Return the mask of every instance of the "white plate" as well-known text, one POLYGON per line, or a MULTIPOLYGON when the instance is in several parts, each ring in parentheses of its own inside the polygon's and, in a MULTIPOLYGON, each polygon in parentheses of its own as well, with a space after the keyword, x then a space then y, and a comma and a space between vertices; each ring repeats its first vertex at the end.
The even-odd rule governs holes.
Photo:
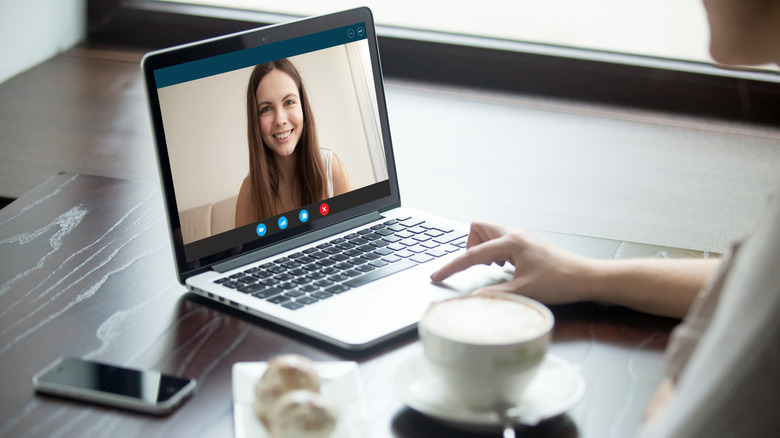
MULTIPOLYGON (((314 362, 314 366, 321 378, 321 392, 335 402, 339 409, 339 418, 333 438, 365 437, 367 428, 363 404, 363 389, 358 366, 355 362, 345 361, 334 361, 332 362, 314 362)), ((232 370, 232 382, 234 425, 235 437, 240 438, 265 438, 269 436, 264 426, 254 413, 253 404, 255 396, 254 389, 256 382, 264 373, 267 367, 267 362, 240 362, 234 364, 232 370)))
MULTIPOLYGON (((500 427, 501 422, 497 414, 491 411, 477 411, 447 399, 443 394, 440 381, 434 374, 422 353, 410 357, 398 368, 394 377, 394 385, 399 398, 409 407, 419 412, 459 428, 471 430, 492 429, 500 427)), ((564 360, 548 353, 537 376, 529 387, 518 407, 520 414, 517 424, 533 426, 544 420, 563 414, 574 406, 583 396, 585 389, 585 383, 577 368, 564 360)))

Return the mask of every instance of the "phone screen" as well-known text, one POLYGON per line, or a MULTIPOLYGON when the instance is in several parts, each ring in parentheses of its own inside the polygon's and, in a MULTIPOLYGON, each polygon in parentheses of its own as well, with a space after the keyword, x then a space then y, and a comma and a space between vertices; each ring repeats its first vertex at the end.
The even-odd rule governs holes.
POLYGON ((148 406, 166 405, 174 397, 181 397, 180 391, 193 386, 193 380, 165 375, 157 371, 146 371, 131 369, 73 358, 63 358, 35 377, 35 382, 38 389, 49 389, 61 395, 84 396, 78 398, 90 398, 89 394, 104 394, 135 399, 148 406))

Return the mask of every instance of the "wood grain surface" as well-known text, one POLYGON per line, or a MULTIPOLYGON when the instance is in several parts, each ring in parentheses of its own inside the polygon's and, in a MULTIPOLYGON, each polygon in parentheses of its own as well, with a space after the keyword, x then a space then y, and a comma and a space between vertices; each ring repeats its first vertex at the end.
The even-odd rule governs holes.
MULTIPOLYGON (((145 436, 228 437, 233 435, 231 368, 236 361, 264 361, 281 353, 299 353, 316 360, 353 360, 359 362, 364 391, 364 404, 371 437, 481 436, 459 432, 405 407, 394 394, 391 377, 402 362, 422 351, 414 333, 362 353, 345 353, 278 326, 191 295, 175 279, 160 194, 156 185, 62 172, 0 211, 0 367, 3 371, 0 395, 0 437, 104 437, 145 436), (199 379, 196 395, 170 416, 158 418, 34 394, 31 376, 59 356, 77 356, 141 368, 151 368, 199 379)), ((522 436, 591 437, 629 437, 638 429, 645 402, 662 376, 662 352, 675 321, 644 315, 621 308, 593 304, 553 307, 557 323, 551 352, 576 365, 588 384, 583 400, 568 413, 524 431, 522 436)))

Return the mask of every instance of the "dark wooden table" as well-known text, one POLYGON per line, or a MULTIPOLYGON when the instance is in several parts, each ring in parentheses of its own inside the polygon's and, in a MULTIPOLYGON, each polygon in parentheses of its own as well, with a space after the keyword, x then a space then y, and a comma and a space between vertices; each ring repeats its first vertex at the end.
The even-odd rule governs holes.
MULTIPOLYGON (((361 354, 342 352, 272 324, 205 301, 187 292, 175 279, 160 192, 154 184, 62 172, 0 211, 0 370, 0 436, 145 436, 232 436, 231 365, 243 361, 264 361, 281 353, 299 353, 316 360, 352 360, 358 362, 365 391, 365 405, 371 437, 404 437, 473 436, 447 427, 404 406, 393 393, 392 375, 400 363, 421 350, 414 333, 361 354), (36 395, 30 377, 54 359, 67 354, 198 378, 199 388, 196 395, 171 416, 158 418, 36 395)), ((644 315, 621 308, 591 304, 553 307, 557 322, 551 352, 578 366, 588 385, 583 400, 568 413, 521 432, 521 436, 606 437, 631 437, 639 428, 644 404, 662 377, 662 355, 669 333, 677 321, 644 315)))

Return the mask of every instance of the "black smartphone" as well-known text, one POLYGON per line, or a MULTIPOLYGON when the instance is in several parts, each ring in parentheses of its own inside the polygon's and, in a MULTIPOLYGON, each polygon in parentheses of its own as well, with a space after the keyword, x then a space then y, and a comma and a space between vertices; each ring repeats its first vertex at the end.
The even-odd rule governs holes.
POLYGON ((76 358, 60 358, 42 370, 33 377, 33 383, 36 392, 117 407, 157 415, 167 414, 183 402, 195 389, 197 384, 194 379, 176 377, 163 374, 158 371, 133 369, 76 358))

